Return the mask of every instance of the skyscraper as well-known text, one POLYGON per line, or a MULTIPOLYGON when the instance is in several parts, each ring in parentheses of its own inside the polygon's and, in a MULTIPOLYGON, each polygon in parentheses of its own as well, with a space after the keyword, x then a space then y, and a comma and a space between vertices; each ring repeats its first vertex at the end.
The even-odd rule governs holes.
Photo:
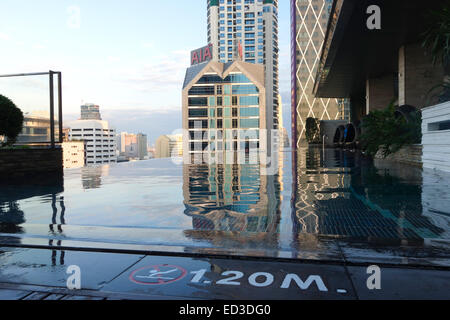
POLYGON ((221 63, 214 61, 210 62, 192 66, 188 68, 183 86, 183 101, 182 105, 184 137, 183 138, 185 163, 191 163, 191 158, 208 155, 208 159, 217 163, 222 163, 227 156, 235 152, 244 157, 252 150, 267 150, 265 135, 266 111, 264 80, 264 66, 238 61, 230 63, 221 63))
POLYGON ((267 129, 279 129, 279 80, 278 18, 278 0, 207 0, 208 8, 208 41, 213 47, 213 60, 225 63, 241 60, 250 63, 261 64, 265 65, 266 109, 267 114, 266 125, 267 129))
POLYGON ((322 50, 333 0, 291 0, 291 55, 292 73, 291 77, 292 87, 292 105, 293 147, 298 147, 306 143, 305 128, 307 118, 311 117, 321 120, 339 120, 344 119, 347 100, 329 99, 316 98, 313 94, 314 84, 322 50))

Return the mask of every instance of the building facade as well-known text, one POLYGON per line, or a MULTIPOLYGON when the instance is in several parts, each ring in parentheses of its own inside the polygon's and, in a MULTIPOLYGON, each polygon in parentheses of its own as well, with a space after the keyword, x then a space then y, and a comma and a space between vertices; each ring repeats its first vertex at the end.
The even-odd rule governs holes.
POLYGON ((85 161, 86 165, 93 165, 115 163, 117 162, 116 149, 117 149, 116 142, 116 130, 110 127, 108 121, 92 120, 79 120, 70 124, 69 141, 84 141, 86 144, 85 161))
POLYGON ((291 94, 292 118, 292 143, 294 148, 299 147, 306 144, 306 120, 310 117, 320 120, 341 120, 347 117, 349 108, 347 100, 342 99, 316 98, 313 93, 316 73, 319 65, 326 31, 329 18, 333 3, 333 0, 291 0, 291 76, 292 90, 291 94))
POLYGON ((278 33, 278 0, 208 0, 208 43, 212 44, 213 50, 213 60, 227 63, 240 60, 246 62, 264 65, 265 69, 266 106, 267 112, 266 127, 270 129, 279 129, 281 124, 279 122, 280 105, 279 98, 279 56, 278 33))
POLYGON ((71 141, 62 143, 63 153, 63 165, 65 169, 85 167, 85 141, 71 141))
POLYGON ((136 159, 143 160, 148 157, 147 144, 147 136, 143 134, 131 134, 124 132, 117 135, 117 149, 119 153, 119 156, 128 159, 136 159))
POLYGON ((154 154, 155 154, 155 158, 160 158, 181 157, 183 154, 183 134, 177 135, 164 135, 158 138, 156 142, 154 154))
POLYGON ((100 112, 100 108, 98 105, 90 104, 85 104, 81 106, 81 116, 80 120, 102 120, 100 112))
MULTIPOLYGON (((51 135, 50 116, 48 112, 41 112, 37 111, 29 114, 24 114, 24 118, 23 127, 22 131, 17 138, 16 143, 19 144, 28 144, 49 143, 51 140, 51 135)), ((56 142, 59 138, 59 122, 55 120, 55 136, 56 142)))
POLYGON ((267 150, 264 136, 267 132, 266 121, 267 113, 265 101, 266 95, 264 83, 264 66, 238 61, 224 64, 219 62, 211 61, 211 62, 193 66, 187 70, 186 76, 183 87, 183 128, 184 132, 183 145, 185 160, 190 163, 192 156, 208 154, 208 158, 221 162, 226 151, 248 153, 250 149, 267 150))

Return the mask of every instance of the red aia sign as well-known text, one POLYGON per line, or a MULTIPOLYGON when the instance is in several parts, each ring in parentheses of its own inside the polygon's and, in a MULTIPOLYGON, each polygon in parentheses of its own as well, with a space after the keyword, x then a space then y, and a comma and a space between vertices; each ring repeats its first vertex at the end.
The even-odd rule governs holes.
POLYGON ((209 45, 191 52, 191 65, 195 65, 208 61, 212 60, 212 46, 210 43, 209 45))

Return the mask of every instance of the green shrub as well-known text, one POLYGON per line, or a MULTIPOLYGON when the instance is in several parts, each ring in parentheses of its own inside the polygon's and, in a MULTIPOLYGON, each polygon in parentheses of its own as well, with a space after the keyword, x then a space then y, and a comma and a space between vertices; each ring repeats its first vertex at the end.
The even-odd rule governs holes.
POLYGON ((413 144, 421 143, 421 123, 422 121, 420 111, 412 115, 408 121, 402 117, 396 117, 395 113, 396 108, 393 103, 384 110, 379 110, 373 111, 362 121, 362 129, 361 144, 362 148, 368 155, 374 157, 380 150, 384 158, 395 153, 405 146, 413 144))
POLYGON ((23 127, 23 123, 24 117, 22 111, 9 99, 1 95, 0 96, 0 135, 7 137, 7 141, 6 145, 11 145, 15 143, 17 137, 21 132, 23 127))
POLYGON ((308 143, 312 144, 316 143, 320 143, 320 129, 319 127, 320 123, 318 119, 313 118, 309 117, 311 118, 307 118, 306 123, 306 129, 305 127, 306 133, 306 138, 308 142, 308 143))

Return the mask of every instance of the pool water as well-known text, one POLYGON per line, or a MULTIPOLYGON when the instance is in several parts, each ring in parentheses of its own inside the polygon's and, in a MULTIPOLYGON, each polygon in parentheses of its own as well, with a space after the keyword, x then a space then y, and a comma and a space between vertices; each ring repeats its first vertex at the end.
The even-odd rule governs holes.
POLYGON ((359 154, 337 150, 301 149, 298 153, 280 152, 277 168, 267 176, 264 167, 253 164, 231 165, 179 165, 168 159, 158 159, 105 166, 66 170, 63 177, 51 177, 19 183, 4 180, 0 185, 0 240, 4 243, 51 245, 55 243, 76 247, 127 248, 136 247, 159 251, 225 253, 279 257, 316 257, 339 258, 342 248, 338 245, 345 242, 397 246, 425 246, 431 242, 447 243, 450 239, 450 177, 445 174, 381 161, 371 162, 359 154))

